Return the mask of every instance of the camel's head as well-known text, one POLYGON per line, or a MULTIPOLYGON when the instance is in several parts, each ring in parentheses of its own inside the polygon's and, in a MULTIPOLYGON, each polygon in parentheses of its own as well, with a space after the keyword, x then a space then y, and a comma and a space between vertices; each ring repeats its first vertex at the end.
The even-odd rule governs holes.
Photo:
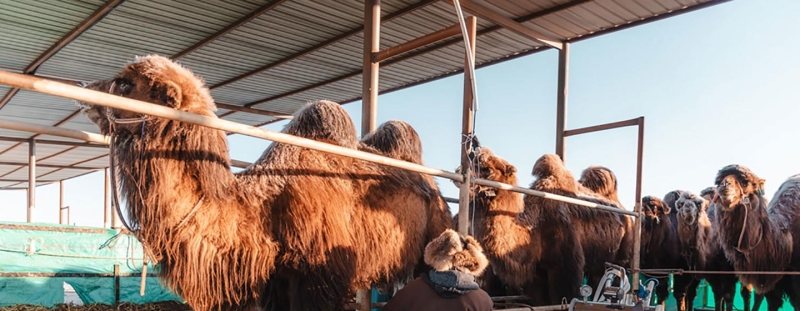
POLYGON ((678 213, 678 217, 685 225, 694 225, 702 215, 708 211, 709 202, 700 196, 687 191, 682 193, 678 200, 676 202, 676 208, 678 213))
POLYGON ((669 192, 664 196, 663 201, 670 209, 676 209, 676 203, 677 201, 684 192, 685 191, 679 190, 674 190, 669 192))
POLYGON ((758 200, 763 196, 765 180, 760 178, 752 172, 749 168, 739 165, 728 165, 720 170, 717 175, 715 180, 715 184, 717 188, 717 195, 714 199, 714 203, 720 204, 720 209, 733 209, 741 203, 748 204, 754 200, 758 200))
POLYGON ((476 276, 480 276, 488 265, 488 260, 483 253, 482 247, 473 237, 461 235, 452 229, 448 229, 426 245, 424 253, 424 262, 437 271, 442 271, 455 270, 476 276))
POLYGON ((614 201, 619 201, 618 196, 618 190, 617 179, 614 173, 608 168, 601 166, 591 166, 583 171, 578 182, 587 188, 600 195, 614 201))
POLYGON ((712 202, 716 194, 716 187, 712 186, 706 188, 701 191, 699 195, 709 202, 712 202))
POLYGON ((669 214, 671 211, 671 207, 667 205, 664 201, 654 196, 645 196, 642 200, 642 211, 644 214, 643 224, 644 224, 646 228, 650 228, 654 225, 656 225, 660 223, 662 217, 669 214))
MULTIPOLYGON (((93 81, 82 86, 85 88, 180 110, 207 116, 215 116, 216 107, 208 89, 204 85, 203 80, 187 69, 165 57, 156 55, 149 55, 135 58, 133 62, 126 65, 113 79, 93 81)), ((119 130, 127 130, 133 133, 138 133, 145 121, 150 118, 141 114, 87 103, 79 101, 79 105, 86 116, 99 127, 104 134, 108 134, 112 126, 119 130)))
MULTIPOLYGON (((472 177, 485 179, 513 185, 517 185, 516 168, 506 160, 494 154, 492 150, 487 147, 480 147, 475 152, 475 160, 476 168, 472 173, 472 177)), ((483 193, 494 197, 495 188, 475 185, 471 191, 474 193, 483 193)), ((459 166, 456 170, 457 174, 462 172, 462 168, 459 166)), ((454 182, 460 188, 461 182, 454 181, 454 182)))

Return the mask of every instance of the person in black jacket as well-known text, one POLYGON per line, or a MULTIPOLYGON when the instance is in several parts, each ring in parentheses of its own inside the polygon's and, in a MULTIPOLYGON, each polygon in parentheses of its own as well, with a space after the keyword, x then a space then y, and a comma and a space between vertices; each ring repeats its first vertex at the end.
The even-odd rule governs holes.
POLYGON ((476 277, 481 275, 487 266, 488 262, 478 242, 470 236, 462 236, 449 228, 426 246, 424 254, 425 263, 434 268, 406 285, 381 309, 385 311, 405 310, 434 311, 448 311, 452 310, 467 311, 492 311, 493 304, 489 295, 479 287, 475 281, 476 277))

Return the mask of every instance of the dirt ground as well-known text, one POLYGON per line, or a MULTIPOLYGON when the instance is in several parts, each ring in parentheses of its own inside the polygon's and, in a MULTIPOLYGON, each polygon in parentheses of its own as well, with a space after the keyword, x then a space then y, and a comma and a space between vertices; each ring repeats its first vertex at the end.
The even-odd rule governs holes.
POLYGON ((59 304, 52 308, 46 308, 41 306, 27 305, 18 305, 0 308, 0 311, 43 311, 47 310, 70 311, 193 311, 188 305, 175 302, 159 302, 140 305, 134 304, 129 304, 125 303, 118 306, 114 306, 102 304, 79 305, 67 304, 59 304))

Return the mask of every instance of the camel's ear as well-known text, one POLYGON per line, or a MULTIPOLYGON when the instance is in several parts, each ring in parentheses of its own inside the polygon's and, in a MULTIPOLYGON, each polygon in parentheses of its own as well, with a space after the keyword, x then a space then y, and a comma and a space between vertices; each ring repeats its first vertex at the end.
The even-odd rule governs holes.
POLYGON ((665 216, 671 213, 671 210, 672 208, 664 203, 664 204, 659 205, 661 210, 665 216))
POLYGON ((509 177, 516 173, 517 172, 516 167, 510 164, 506 164, 504 170, 504 175, 509 177))
POLYGON ((756 193, 760 196, 764 196, 765 194, 764 186, 765 184, 765 179, 760 179, 759 177, 756 187, 756 193))
POLYGON ((166 105, 176 109, 180 109, 182 102, 182 90, 180 86, 174 82, 168 80, 166 81, 159 81, 160 87, 158 90, 159 92, 159 99, 166 105))

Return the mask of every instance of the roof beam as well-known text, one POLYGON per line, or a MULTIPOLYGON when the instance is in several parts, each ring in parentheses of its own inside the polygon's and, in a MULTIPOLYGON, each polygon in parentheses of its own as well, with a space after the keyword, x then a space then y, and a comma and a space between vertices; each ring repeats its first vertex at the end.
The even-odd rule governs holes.
MULTIPOLYGON (((258 104, 264 103, 300 93, 322 86, 357 76, 363 72, 360 69, 344 75, 320 82, 292 91, 249 103, 244 105, 246 107, 251 107, 258 104)), ((426 54, 439 49, 463 42, 463 38, 459 37, 447 40, 429 47, 418 50, 389 59, 381 63, 381 67, 386 67, 420 55, 426 54)), ((519 23, 527 22, 548 15, 563 11, 593 1, 591 0, 574 0, 550 8, 539 11, 513 19, 514 22, 519 23)), ((504 28, 501 26, 495 25, 477 32, 477 36, 483 36, 495 32, 504 28)), ((398 90, 413 85, 417 85, 421 83, 413 83, 400 87, 380 92, 380 94, 398 90)), ((463 72, 460 70, 455 72, 431 79, 422 81, 427 82, 446 77, 463 72)), ((256 125, 258 127, 281 121, 282 120, 272 120, 256 125)), ((341 102, 340 104, 361 100, 361 96, 341 102)), ((550 47, 546 47, 526 52, 520 54, 528 55, 534 51, 539 51, 550 47)), ((223 117, 231 114, 234 112, 229 112, 220 116, 223 117)), ((476 65, 476 68, 481 68, 483 65, 476 65)), ((517 58, 517 56, 511 56, 509 59, 517 58)))
MULTIPOLYGON (((78 25, 39 56, 23 70, 23 74, 34 74, 42 64, 48 60, 67 45, 76 39, 86 31, 106 16, 125 0, 108 0, 105 4, 100 7, 78 25)), ((0 110, 4 107, 19 90, 19 89, 13 87, 0 102, 0 110)))
MULTIPOLYGON (((252 76, 266 71, 294 60, 338 42, 346 38, 357 34, 363 31, 364 26, 362 25, 342 34, 320 43, 302 51, 293 54, 280 60, 270 63, 251 71, 216 84, 211 86, 210 89, 215 89, 252 76)), ((392 13, 388 14, 382 18, 381 23, 387 22, 424 7, 435 2, 435 0, 421 0, 421 1, 392 13)))
POLYGON ((286 1, 284 0, 274 0, 265 4, 244 16, 235 22, 231 24, 214 34, 204 39, 190 47, 172 56, 173 59, 178 59, 196 50, 229 33, 239 27, 247 23, 261 15, 271 10, 286 1))
MULTIPOLYGON (((43 164, 37 162, 36 166, 44 168, 61 168, 83 170, 101 170, 105 167, 91 167, 83 166, 65 165, 43 164)), ((17 166, 21 166, 25 167, 29 164, 25 162, 14 162, 0 161, 0 165, 17 166)))
MULTIPOLYGON (((239 112, 243 112, 267 116, 279 119, 291 119, 294 117, 288 114, 284 114, 272 111, 240 106, 220 103, 217 102, 215 103, 218 108, 239 112)), ((219 116, 221 117, 230 114, 229 112, 219 116)))
MULTIPOLYGON (((72 146, 85 147, 104 148, 108 148, 107 145, 104 145, 96 143, 80 142, 63 141, 49 140, 41 140, 37 139, 35 143, 42 145, 55 145, 72 146)), ((30 138, 1 137, 0 137, 0 141, 5 141, 23 143, 29 142, 30 138)))
MULTIPOLYGON (((238 20, 210 36, 183 50, 171 56, 172 59, 179 59, 203 47, 229 33, 239 27, 251 21, 261 15, 273 9, 284 2, 286 0, 272 0, 244 16, 238 20)), ((80 110, 78 109, 76 112, 60 121, 54 126, 59 126, 75 117, 80 110)), ((269 111, 260 111, 255 109, 251 109, 257 114, 273 113, 269 111)), ((60 82, 76 84, 78 82, 64 79, 60 82)))
MULTIPOLYGON (((521 23, 504 16, 490 8, 482 4, 477 3, 470 0, 459 0, 461 6, 465 11, 494 23, 535 41, 553 48, 562 49, 563 44, 559 40, 534 30, 521 24, 521 23)), ((453 0, 445 0, 451 4, 454 4, 453 0)))

